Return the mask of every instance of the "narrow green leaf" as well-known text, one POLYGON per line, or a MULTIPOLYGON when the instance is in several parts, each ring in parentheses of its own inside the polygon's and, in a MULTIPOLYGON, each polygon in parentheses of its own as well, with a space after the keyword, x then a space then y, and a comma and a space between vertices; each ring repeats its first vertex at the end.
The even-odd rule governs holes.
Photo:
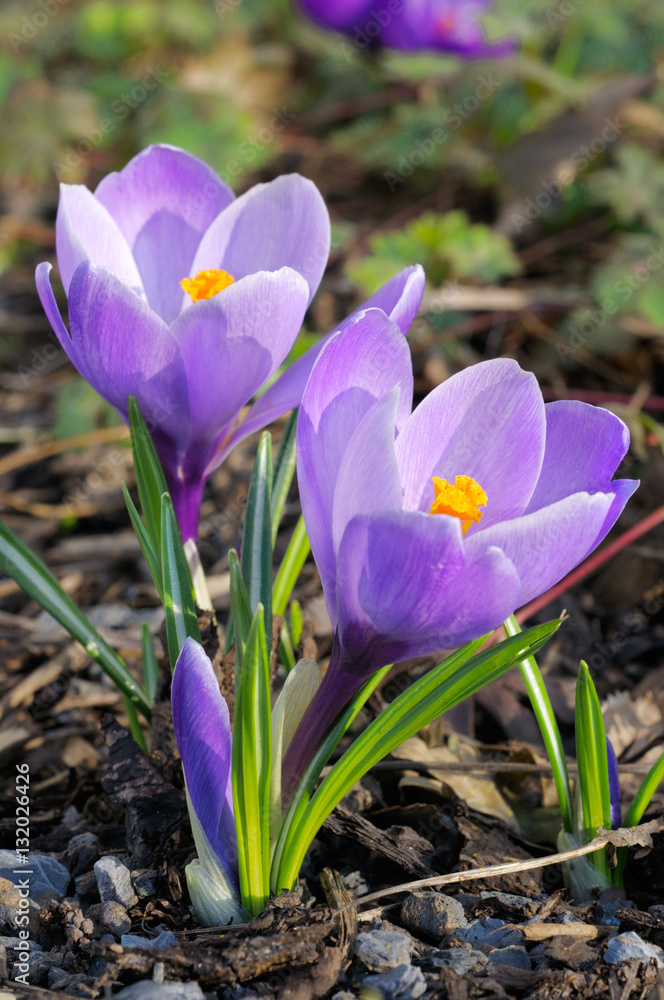
MULTIPOLYGON (((563 828, 568 834, 574 830, 574 818, 573 802, 567 764, 561 735, 542 675, 534 657, 528 656, 520 663, 519 667, 533 710, 538 722, 543 740, 550 762, 557 791, 563 828)), ((522 631, 513 614, 504 624, 507 636, 514 636, 522 631)))
POLYGON ((303 517, 301 516, 296 526, 278 572, 274 583, 272 600, 274 615, 284 615, 289 600, 303 566, 310 551, 310 546, 303 517))
POLYGON ((311 795, 323 769, 343 736, 359 713, 370 696, 393 666, 390 664, 379 670, 367 681, 351 701, 328 734, 310 761, 306 771, 290 803, 279 829, 274 830, 275 843, 271 868, 271 891, 276 895, 279 872, 284 854, 290 843, 290 831, 296 829, 306 811, 311 795))
POLYGON ((271 438, 269 432, 263 432, 260 441, 249 490, 242 542, 241 561, 242 573, 253 614, 259 603, 263 604, 267 646, 271 654, 272 647, 272 532, 271 513, 272 473, 271 438))
POLYGON ((577 682, 575 718, 578 779, 583 815, 584 838, 587 842, 595 837, 600 826, 611 829, 610 793, 605 729, 599 699, 587 665, 581 661, 577 682))
POLYGON ((662 753, 652 766, 645 777, 623 821, 623 827, 632 827, 639 824, 657 788, 664 778, 664 753, 662 753))
POLYGON ((151 576, 161 599, 163 594, 163 580, 160 556, 155 548, 149 535, 131 498, 126 484, 122 482, 123 495, 133 527, 151 576))
POLYGON ((190 573, 171 499, 168 493, 163 493, 161 500, 161 559, 163 571, 163 601, 165 613, 168 649, 172 671, 186 638, 191 637, 200 642, 200 634, 190 573))
POLYGON ((302 636, 303 622, 302 609, 298 600, 292 600, 290 607, 290 612, 291 634, 293 644, 296 648, 299 644, 302 636))
MULTIPOLYGON (((237 684, 238 673, 242 666, 243 652, 247 642, 252 623, 252 615, 249 598, 243 578, 240 564, 237 553, 234 549, 230 549, 229 554, 230 588, 232 623, 236 647, 235 656, 236 678, 236 688, 237 684)), ((231 633, 230 626, 227 632, 231 633)))
POLYGON ((147 426, 141 414, 135 397, 129 396, 128 413, 132 448, 138 492, 146 529, 155 549, 158 553, 161 548, 161 497, 168 489, 163 471, 147 426))
POLYGON ((0 567, 21 586, 24 591, 65 628, 67 632, 83 646, 90 657, 95 660, 127 699, 149 720, 151 706, 145 691, 132 675, 123 661, 108 644, 66 593, 47 567, 8 527, 0 522, 0 567))
POLYGON ((281 629, 278 649, 280 662, 282 663, 288 675, 295 665, 296 661, 293 645, 287 623, 284 621, 281 629))
MULTIPOLYGON (((650 768, 643 781, 626 815, 623 819, 622 825, 627 828, 637 826, 640 822, 656 790, 664 778, 664 754, 663 752, 650 768)), ((618 848, 617 853, 617 868, 614 874, 614 884, 620 884, 628 854, 628 848, 618 848)))
POLYGON ((307 849, 325 819, 358 779, 379 760, 437 716, 447 711, 504 673, 526 656, 538 650, 559 627, 561 621, 554 621, 528 630, 516 636, 506 639, 490 650, 474 653, 486 637, 464 647, 417 681, 397 698, 373 721, 344 754, 324 779, 298 823, 289 823, 288 836, 274 884, 278 890, 293 886, 307 849))
POLYGON ((125 694, 123 699, 129 722, 132 735, 139 748, 145 753, 147 753, 147 746, 144 734, 140 723, 135 705, 129 699, 125 694))
POLYGON ((254 615, 244 652, 237 691, 233 739, 232 775, 233 795, 238 846, 238 864, 242 905, 255 915, 263 911, 269 897, 269 870, 270 790, 272 747, 269 664, 262 604, 259 605, 254 615))
POLYGON ((141 635, 143 670, 144 684, 146 692, 152 706, 155 700, 159 675, 159 668, 152 637, 147 623, 143 622, 141 626, 141 635))
POLYGON ((274 547, 284 507, 296 468, 296 433, 298 410, 293 410, 290 415, 283 432, 274 468, 271 503, 272 537, 272 546, 274 547))

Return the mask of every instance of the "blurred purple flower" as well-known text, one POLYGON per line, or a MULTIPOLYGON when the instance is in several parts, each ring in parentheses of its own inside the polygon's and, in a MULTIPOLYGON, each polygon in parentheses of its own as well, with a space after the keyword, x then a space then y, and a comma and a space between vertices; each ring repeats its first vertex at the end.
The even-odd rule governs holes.
POLYGON ((509 40, 492 45, 486 41, 478 21, 491 5, 492 0, 379 0, 375 3, 364 0, 299 0, 301 7, 316 22, 323 27, 339 31, 349 35, 358 49, 383 46, 404 51, 425 49, 451 52, 467 58, 503 57, 512 53, 515 47, 509 40))
POLYGON ((298 730, 285 761, 284 782, 288 789, 339 712, 371 673, 391 662, 462 645, 501 624, 511 613, 556 583, 596 547, 613 525, 638 483, 611 479, 629 444, 628 428, 609 411, 571 400, 544 404, 536 379, 511 360, 487 361, 468 368, 439 385, 411 414, 413 379, 408 344, 385 314, 373 308, 357 318, 323 348, 304 391, 298 424, 298 480, 304 517, 335 633, 331 661, 323 681, 298 730))
POLYGON ((243 418, 240 411, 276 372, 291 348, 327 263, 330 239, 329 215, 315 184, 294 173, 254 187, 236 200, 230 188, 203 161, 175 147, 155 144, 137 155, 121 172, 105 176, 93 194, 82 185, 62 185, 56 225, 56 248, 60 275, 68 300, 71 335, 65 328, 49 283, 49 263, 37 267, 37 287, 47 315, 74 367, 127 419, 128 396, 135 395, 155 442, 171 490, 184 540, 196 537, 203 481, 240 439, 298 404, 314 354, 270 388, 269 403, 260 400, 243 418))

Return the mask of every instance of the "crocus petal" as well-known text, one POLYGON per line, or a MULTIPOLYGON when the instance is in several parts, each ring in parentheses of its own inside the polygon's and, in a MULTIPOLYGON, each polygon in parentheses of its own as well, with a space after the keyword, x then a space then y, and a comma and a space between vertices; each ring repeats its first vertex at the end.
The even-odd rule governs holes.
POLYGON ((614 493, 577 493, 549 506, 516 519, 496 524, 467 537, 465 543, 469 558, 477 559, 491 547, 499 547, 516 566, 521 582, 521 588, 517 606, 522 606, 551 587, 561 579, 593 550, 608 530, 606 518, 614 502, 614 493))
POLYGON ((191 431, 184 473, 189 476, 195 469, 201 477, 218 464, 217 455, 226 427, 265 381, 272 376, 287 354, 299 331, 308 304, 308 286, 300 274, 288 267, 274 273, 261 272, 242 279, 208 300, 202 300, 183 312, 170 328, 179 344, 184 362, 191 406, 191 431))
POLYGON ((171 697, 175 740, 181 757, 189 799, 211 848, 227 872, 235 874, 237 857, 233 812, 231 766, 232 754, 232 738, 228 708, 220 690, 211 662, 200 644, 189 638, 185 643, 178 658, 173 676, 171 697))
POLYGON ((419 264, 403 269, 387 282, 362 305, 361 309, 379 308, 389 316, 399 326, 403 334, 407 333, 420 307, 425 288, 426 278, 423 268, 419 264))
POLYGON ((372 309, 361 314, 330 339, 315 364, 303 395, 297 429, 298 479, 302 507, 313 552, 321 577, 330 613, 334 621, 335 560, 332 537, 332 507, 338 472, 348 444, 358 423, 376 400, 399 385, 400 392, 396 421, 401 424, 408 413, 412 396, 412 371, 408 346, 398 327, 379 310, 372 309))
POLYGON ((72 362, 74 355, 70 334, 66 328, 54 295, 50 281, 51 263, 43 262, 37 266, 35 274, 36 285, 39 297, 48 319, 61 345, 72 362))
POLYGON ((499 625, 515 609, 519 591, 519 577, 509 557, 494 547, 482 551, 477 559, 468 559, 459 521, 449 517, 435 517, 412 511, 376 511, 356 518, 349 524, 339 549, 337 593, 340 641, 346 656, 357 663, 357 670, 366 669, 368 673, 391 661, 460 645, 499 625))
POLYGON ((618 763, 614 748, 611 741, 607 735, 606 741, 610 805, 611 829, 619 829, 622 823, 621 808, 621 801, 618 763))
POLYGON ((180 312, 182 301, 181 279, 190 276, 194 257, 202 236, 214 220, 234 199, 233 192, 206 163, 185 151, 169 145, 152 145, 133 158, 121 172, 108 174, 97 187, 95 197, 110 213, 133 253, 148 301, 154 310, 167 322, 171 322, 180 312))
MULTIPOLYGON (((236 426, 218 459, 218 465, 239 441, 261 429, 285 413, 298 406, 313 366, 322 349, 336 331, 332 331, 294 362, 260 397, 251 407, 241 422, 236 426)), ((342 323, 338 330, 342 330, 353 324, 361 312, 369 308, 380 308, 398 325, 402 332, 406 334, 419 308, 424 290, 425 279, 424 272, 419 264, 402 270, 342 323)))
POLYGON ((336 553, 348 523, 357 515, 368 513, 377 509, 390 509, 401 510, 402 492, 394 448, 396 411, 400 392, 397 387, 376 402, 365 415, 356 428, 349 442, 339 469, 333 503, 332 525, 333 529, 333 544, 336 553))
POLYGON ((330 223, 327 209, 320 193, 312 182, 296 174, 280 176, 270 183, 256 185, 226 208, 210 226, 202 239, 191 268, 193 275, 204 269, 222 268, 237 280, 258 271, 275 271, 286 266, 297 271, 307 280, 312 300, 328 261, 330 242, 330 223))
POLYGON ((74 273, 79 265, 87 259, 107 268, 129 287, 138 290, 142 288, 141 279, 129 246, 116 223, 107 210, 85 186, 61 184, 56 222, 56 242, 58 266, 62 283, 67 293, 74 273))
POLYGON ((185 369, 178 345, 165 323, 151 311, 148 305, 109 271, 86 260, 75 272, 70 288, 69 305, 73 362, 86 380, 126 418, 129 395, 134 395, 158 448, 166 471, 175 463, 188 438, 189 404, 185 369))
POLYGON ((607 410, 576 401, 558 401, 545 404, 546 439, 543 463, 538 481, 525 513, 527 513, 556 502, 573 493, 602 491, 606 488, 629 447, 629 431, 623 421, 607 410))
MULTIPOLYGON (((457 475, 473 477, 487 493, 488 501, 483 511, 482 528, 523 514, 535 487, 542 467, 545 437, 544 403, 535 377, 521 369, 514 360, 498 359, 473 366, 451 377, 431 392, 417 408, 398 437, 396 447, 404 491, 404 507, 428 511, 434 498, 432 477, 437 476, 453 483, 457 475)), ((469 534, 474 534, 479 528, 473 524, 469 534)))

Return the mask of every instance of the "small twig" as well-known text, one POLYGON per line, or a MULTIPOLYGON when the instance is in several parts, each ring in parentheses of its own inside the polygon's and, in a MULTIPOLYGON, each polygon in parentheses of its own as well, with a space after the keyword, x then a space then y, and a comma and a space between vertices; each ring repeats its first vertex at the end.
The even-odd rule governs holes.
MULTIPOLYGON (((382 760, 372 767, 372 771, 381 770, 414 770, 420 772, 435 771, 439 770, 451 773, 482 773, 489 774, 512 773, 523 773, 550 776, 554 773, 550 764, 524 763, 509 761, 483 761, 471 762, 467 761, 449 762, 432 761, 428 762, 403 759, 382 760)), ((651 767, 647 764, 619 764, 619 773, 645 775, 651 767)), ((578 769, 575 763, 568 762, 569 773, 576 774, 578 769)))
MULTIPOLYGON (((412 881, 360 897, 340 910, 379 900, 395 893, 410 892, 430 887, 457 884, 473 880, 484 879, 536 869, 565 862, 579 857, 600 851, 617 838, 618 831, 603 831, 589 843, 571 850, 525 861, 512 862, 493 866, 412 881)), ((643 824, 649 832, 653 832, 653 823, 643 824)), ((635 827, 630 833, 640 830, 642 827, 635 827)))

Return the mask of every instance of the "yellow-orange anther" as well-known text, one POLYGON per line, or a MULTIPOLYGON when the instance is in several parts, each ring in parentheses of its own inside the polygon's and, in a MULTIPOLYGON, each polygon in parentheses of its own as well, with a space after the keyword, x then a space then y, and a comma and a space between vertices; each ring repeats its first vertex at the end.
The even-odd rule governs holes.
POLYGON ((209 299, 235 282, 234 278, 224 270, 216 269, 202 270, 192 278, 181 279, 180 284, 184 291, 190 294, 194 302, 204 299, 209 299))
POLYGON ((483 514, 478 510, 478 506, 485 506, 487 502, 487 495, 480 485, 473 479, 467 476, 456 476, 454 486, 438 476, 432 479, 435 491, 435 498, 430 510, 430 514, 445 514, 459 518, 462 522, 462 529, 465 536, 472 523, 479 523, 483 514))

